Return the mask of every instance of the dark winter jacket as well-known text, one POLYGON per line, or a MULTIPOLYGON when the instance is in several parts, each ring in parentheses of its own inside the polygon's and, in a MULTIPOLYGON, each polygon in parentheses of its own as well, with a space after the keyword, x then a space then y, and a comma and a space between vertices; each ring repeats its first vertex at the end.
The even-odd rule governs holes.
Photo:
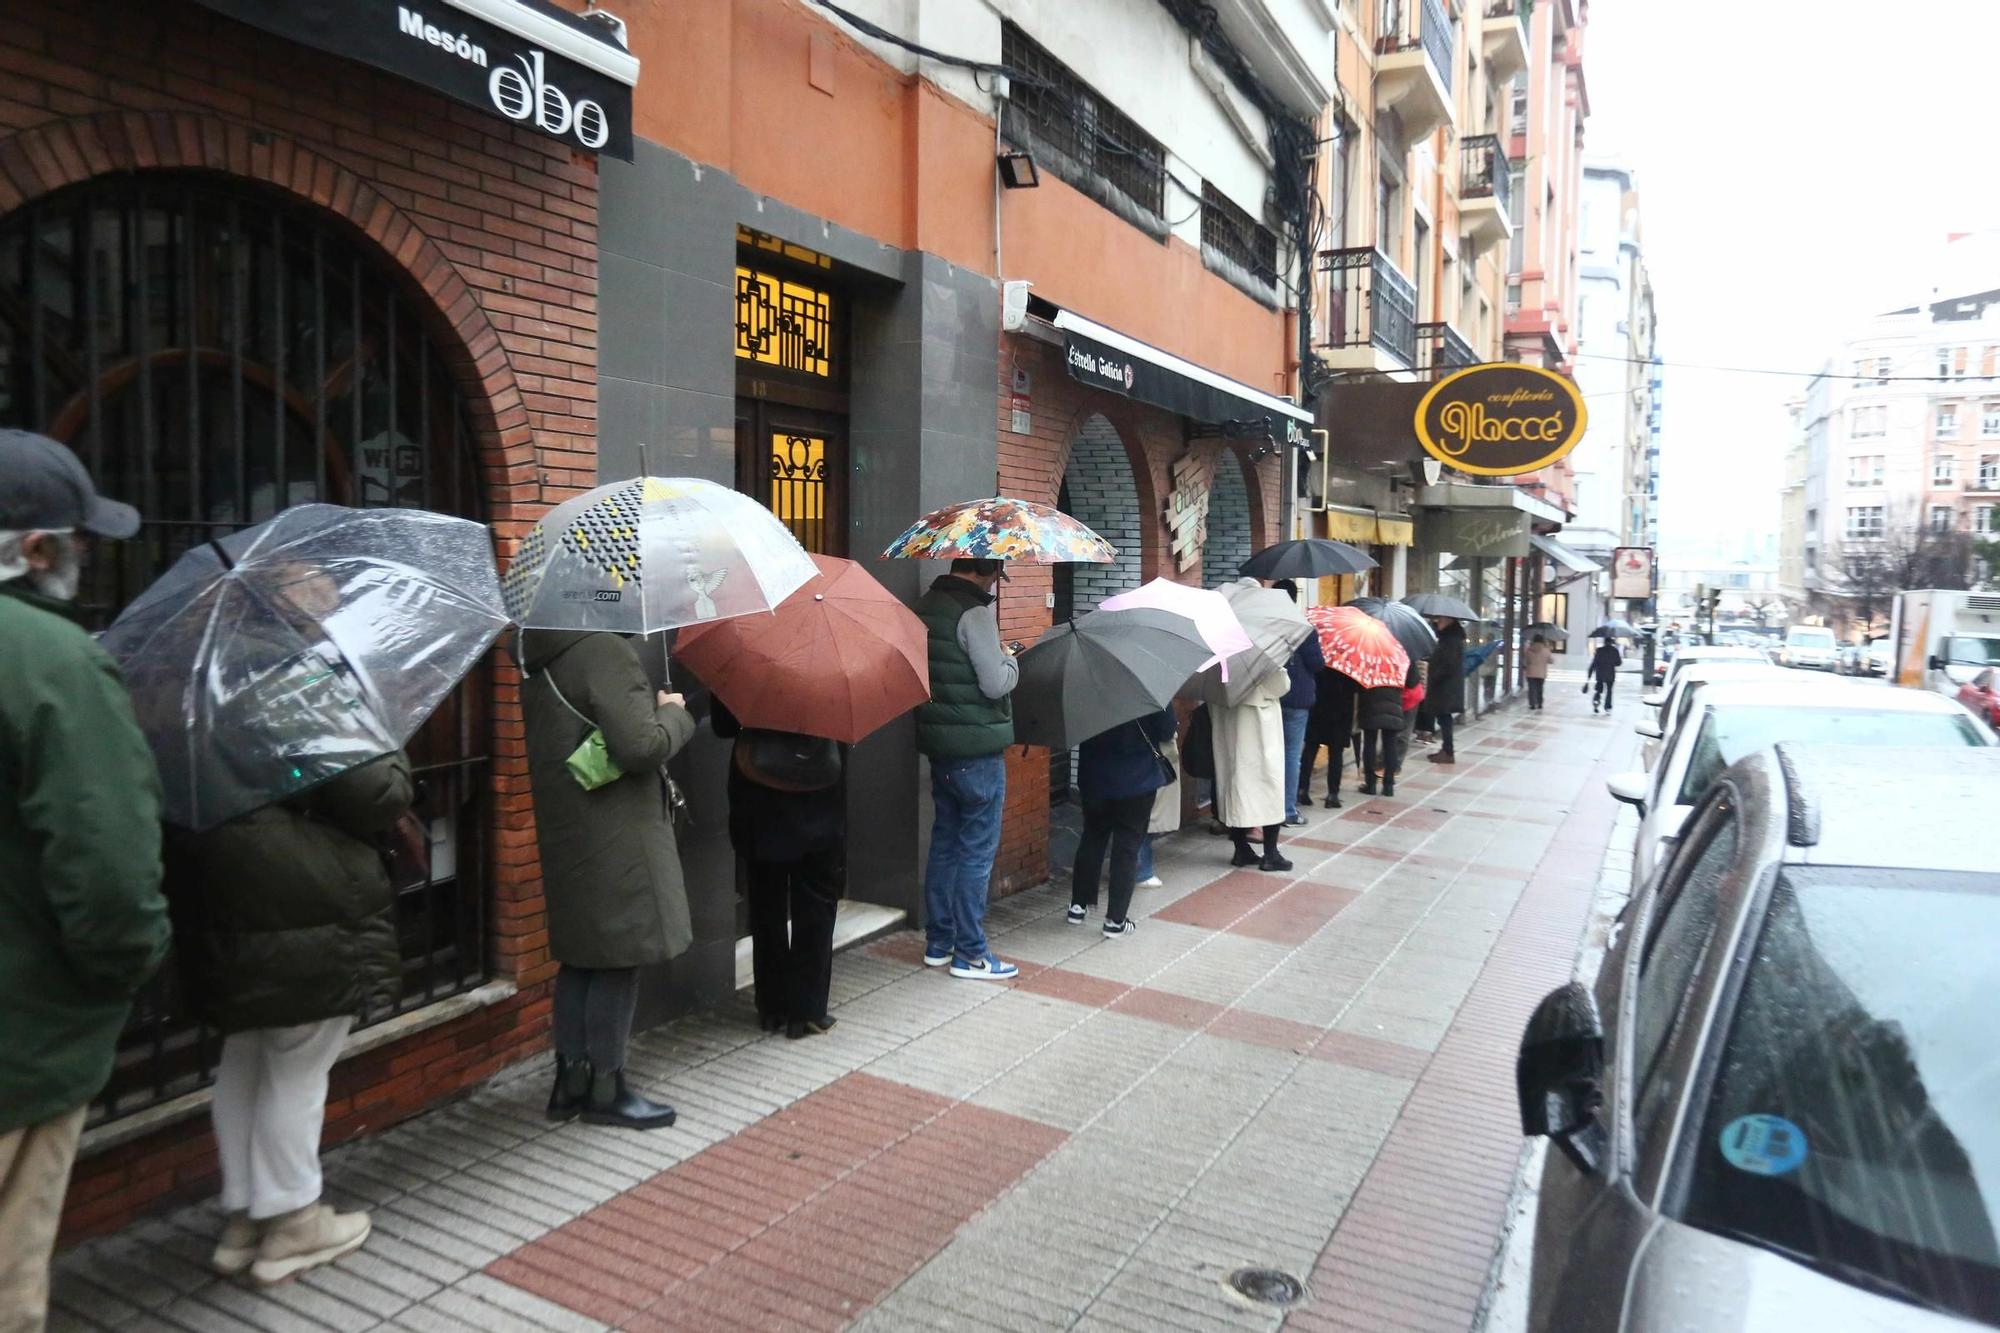
POLYGON ((927 628, 931 699, 916 710, 919 752, 934 759, 964 759, 1000 754, 1013 743, 1014 732, 1009 692, 1015 670, 1012 660, 1003 663, 1007 688, 996 695, 986 693, 968 641, 972 631, 981 636, 978 649, 999 651, 998 634, 992 612, 994 600, 965 579, 949 574, 939 577, 913 608, 927 628), (977 611, 973 625, 961 627, 961 620, 977 611))
POLYGON ((1317 677, 1326 665, 1318 637, 1315 633, 1308 636, 1293 653, 1287 663, 1287 670, 1290 683, 1288 691, 1280 701, 1281 709, 1302 710, 1312 708, 1317 696, 1317 677))
POLYGON ((691 923, 662 766, 695 734, 694 718, 680 705, 659 706, 633 643, 609 632, 527 631, 523 638, 526 675, 521 691, 551 953, 557 961, 583 968, 615 968, 655 964, 677 957, 692 943, 691 923), (610 757, 624 774, 612 782, 587 792, 573 779, 564 762, 594 726, 603 731, 610 757))
POLYGON ((1359 686, 1350 676, 1330 669, 1322 669, 1317 675, 1315 700, 1309 717, 1308 734, 1320 743, 1343 747, 1353 730, 1359 686))
POLYGON ((1402 703, 1404 686, 1399 684, 1361 689, 1358 698, 1356 726, 1364 730, 1376 729, 1401 730, 1406 720, 1402 703))
POLYGON ((0 1012, 5 1014, 5 1039, 0 1041, 0 1134, 50 1119, 88 1103, 107 1082, 133 995, 159 965, 169 941, 167 905, 160 892, 160 786, 155 764, 114 661, 70 618, 70 607, 33 592, 22 578, 0 583, 0 1012))
POLYGON ((385 840, 411 805, 414 789, 408 760, 400 751, 347 771, 292 800, 256 810, 200 834, 173 834, 169 883, 180 972, 195 1012, 224 1034, 391 1010, 401 995, 401 973, 394 898, 384 855, 385 840))
POLYGON ((1613 643, 1607 639, 1601 643, 1593 655, 1589 669, 1590 675, 1595 679, 1601 681, 1613 681, 1619 666, 1622 662, 1622 655, 1613 643))
POLYGON ((1438 641, 1430 656, 1424 709, 1433 715, 1447 713, 1455 714, 1463 712, 1465 707, 1465 678, 1466 638, 1462 623, 1452 620, 1439 634, 1438 641))
POLYGON ((1156 755, 1156 747, 1162 751, 1176 735, 1176 717, 1171 707, 1134 721, 1127 722, 1080 743, 1077 780, 1080 797, 1090 801, 1115 800, 1150 793, 1168 784, 1166 775, 1156 755))
MULTIPOLYGON (((830 787, 801 792, 772 789, 746 777, 732 759, 728 776, 729 828, 732 847, 745 861, 788 862, 841 844, 846 832, 846 770, 850 747, 840 747, 842 779, 830 787)), ((716 737, 735 740, 744 728, 718 696, 712 700, 711 725, 716 737)))

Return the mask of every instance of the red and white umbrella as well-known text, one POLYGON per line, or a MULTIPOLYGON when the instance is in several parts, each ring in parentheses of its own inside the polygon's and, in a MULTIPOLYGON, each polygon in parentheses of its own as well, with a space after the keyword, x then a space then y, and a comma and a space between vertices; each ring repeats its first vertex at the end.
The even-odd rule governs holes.
POLYGON ((1364 688, 1403 685, 1410 665, 1409 655, 1386 624, 1353 606, 1328 607, 1318 606, 1307 609, 1306 617, 1317 632, 1327 667, 1350 677, 1364 688))

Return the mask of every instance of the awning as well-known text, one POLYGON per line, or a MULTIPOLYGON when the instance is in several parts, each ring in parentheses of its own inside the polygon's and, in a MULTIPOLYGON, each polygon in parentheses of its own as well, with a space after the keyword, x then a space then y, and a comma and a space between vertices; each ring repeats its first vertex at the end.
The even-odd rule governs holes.
POLYGON ((1065 365, 1071 377, 1081 383, 1135 399, 1206 424, 1224 426, 1225 434, 1303 444, 1314 415, 1287 400, 1217 373, 1036 297, 1030 299, 1030 313, 1048 320, 1062 335, 1065 365))
POLYGON ((1579 554, 1552 538, 1544 535, 1531 533, 1528 540, 1531 546, 1572 573, 1585 574, 1599 572, 1602 566, 1579 554))
POLYGON ((1513 485, 1490 485, 1456 481, 1445 481, 1423 487, 1418 491, 1417 504, 1427 510, 1479 511, 1502 510, 1517 511, 1533 519, 1553 524, 1562 524, 1569 517, 1561 510, 1513 485))
POLYGON ((1393 515, 1384 516, 1371 509, 1333 506, 1319 513, 1323 537, 1364 545, 1411 546, 1414 538, 1414 524, 1410 518, 1393 515))

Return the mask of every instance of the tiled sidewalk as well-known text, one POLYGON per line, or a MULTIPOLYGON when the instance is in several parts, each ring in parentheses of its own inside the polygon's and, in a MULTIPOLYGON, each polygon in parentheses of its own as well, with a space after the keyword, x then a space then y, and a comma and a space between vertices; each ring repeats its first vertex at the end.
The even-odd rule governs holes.
POLYGON ((1613 819, 1600 777, 1631 750, 1626 720, 1590 717, 1576 692, 1553 687, 1547 714, 1508 709, 1461 731, 1460 763, 1448 769, 1415 757, 1395 799, 1353 798, 1286 843, 1299 868, 1288 877, 1226 869, 1227 843, 1192 831, 1162 847, 1158 867, 1171 888, 1139 894, 1139 931, 1115 942, 1062 921, 1067 893, 1050 887, 996 903, 988 923, 997 948, 1024 973, 1012 986, 956 981, 918 964, 919 936, 898 935, 836 960, 834 1031, 799 1043, 761 1036, 747 1005, 648 1032, 634 1049, 635 1078, 682 1108, 679 1126, 645 1135, 542 1121, 546 1068, 522 1070, 460 1103, 330 1155, 328 1185, 337 1203, 373 1208, 377 1231, 364 1250, 330 1269, 266 1291, 212 1279, 202 1267, 218 1219, 203 1206, 73 1250, 59 1261, 54 1328, 352 1330, 947 1328, 1276 1329, 1286 1314, 1236 1297, 1224 1280, 1239 1265, 1267 1265, 1306 1279, 1309 1294, 1288 1320, 1299 1329, 1468 1329, 1485 1288, 1521 1144, 1513 1111, 1512 1056, 1523 1018, 1544 990, 1568 977, 1613 819))

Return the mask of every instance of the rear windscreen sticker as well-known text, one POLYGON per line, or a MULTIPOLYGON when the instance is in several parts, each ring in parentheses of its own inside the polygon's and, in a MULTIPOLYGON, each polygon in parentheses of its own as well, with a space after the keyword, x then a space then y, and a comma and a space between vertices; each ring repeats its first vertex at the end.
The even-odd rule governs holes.
POLYGON ((1753 1114, 1736 1118, 1724 1128, 1720 1137, 1720 1150, 1731 1165, 1744 1172, 1765 1176, 1780 1176, 1797 1169, 1807 1157, 1807 1138, 1800 1127, 1785 1118, 1770 1114, 1753 1114))

